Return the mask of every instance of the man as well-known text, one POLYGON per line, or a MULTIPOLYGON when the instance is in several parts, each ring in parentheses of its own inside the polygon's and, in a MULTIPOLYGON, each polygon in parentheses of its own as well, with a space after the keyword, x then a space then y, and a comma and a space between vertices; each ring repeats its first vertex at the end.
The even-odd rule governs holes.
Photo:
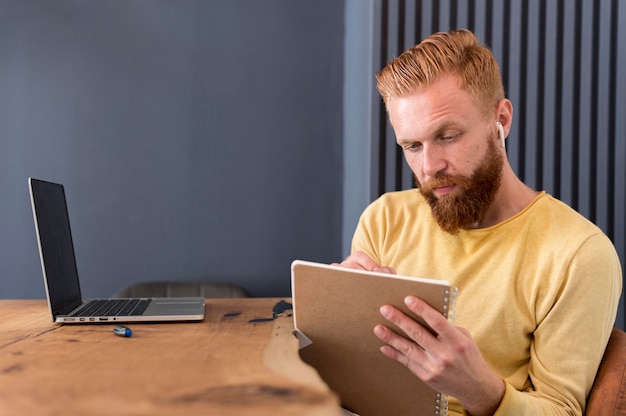
POLYGON ((613 326, 621 289, 621 265, 611 241, 593 224, 551 195, 531 189, 515 175, 506 157, 505 141, 513 121, 513 105, 505 97, 498 65, 490 51, 467 30, 435 34, 393 60, 377 75, 378 85, 399 145, 413 173, 418 189, 387 193, 370 205, 363 213, 353 239, 352 254, 341 264, 348 267, 449 280, 459 288, 455 326, 418 298, 407 295, 406 305, 432 328, 434 335, 407 315, 386 304, 380 312, 391 324, 377 327, 373 331, 383 342, 382 353, 401 363, 432 388, 450 395, 449 414, 493 415, 581 415, 584 411, 585 403, 613 326), (397 325, 409 338, 400 337, 392 330, 397 325))

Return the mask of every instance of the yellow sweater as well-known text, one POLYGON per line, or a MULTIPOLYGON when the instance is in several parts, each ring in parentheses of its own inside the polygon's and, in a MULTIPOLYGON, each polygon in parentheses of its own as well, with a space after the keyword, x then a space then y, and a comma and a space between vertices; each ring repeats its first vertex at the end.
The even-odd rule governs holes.
MULTIPOLYGON (((622 281, 619 259, 612 243, 596 226, 562 202, 542 192, 524 211, 499 224, 485 229, 465 230, 454 236, 443 232, 433 220, 429 206, 417 190, 387 193, 369 206, 363 213, 353 239, 352 250, 365 252, 381 265, 394 267, 398 274, 448 280, 459 288, 455 324, 469 330, 487 362, 507 382, 506 392, 496 415, 581 415, 615 319, 622 281)), ((463 409, 454 398, 450 398, 450 415, 463 414, 463 409)))

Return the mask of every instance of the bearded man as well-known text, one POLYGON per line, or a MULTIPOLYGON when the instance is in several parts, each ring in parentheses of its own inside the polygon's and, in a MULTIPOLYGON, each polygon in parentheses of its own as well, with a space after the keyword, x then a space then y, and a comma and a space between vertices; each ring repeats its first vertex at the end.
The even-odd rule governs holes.
POLYGON ((433 333, 397 309, 385 304, 380 312, 391 324, 372 329, 383 342, 382 353, 401 363, 432 388, 450 396, 449 415, 581 415, 615 320, 622 281, 620 263, 614 246, 599 228, 552 195, 531 189, 516 176, 507 160, 505 143, 513 121, 513 106, 505 96, 498 65, 490 50, 467 30, 435 34, 403 53, 377 74, 378 88, 385 104, 396 138, 413 173, 418 189, 387 193, 372 203, 363 213, 353 238, 352 254, 340 264, 347 267, 447 280, 459 288, 454 325, 410 292, 404 302, 433 329, 433 333), (392 328, 400 327, 409 337, 400 337, 392 328))

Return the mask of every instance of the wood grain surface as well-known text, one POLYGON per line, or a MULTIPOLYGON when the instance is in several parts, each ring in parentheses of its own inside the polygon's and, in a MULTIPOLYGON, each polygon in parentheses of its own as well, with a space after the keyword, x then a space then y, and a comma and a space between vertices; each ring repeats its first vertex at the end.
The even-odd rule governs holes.
POLYGON ((297 341, 293 334, 293 323, 289 299, 259 298, 207 299, 205 320, 197 323, 128 324, 134 333, 128 338, 114 336, 111 324, 53 325, 45 300, 0 300, 0 415, 231 415, 235 416, 294 415, 328 416, 342 414, 336 395, 330 391, 313 369, 300 360, 297 341))

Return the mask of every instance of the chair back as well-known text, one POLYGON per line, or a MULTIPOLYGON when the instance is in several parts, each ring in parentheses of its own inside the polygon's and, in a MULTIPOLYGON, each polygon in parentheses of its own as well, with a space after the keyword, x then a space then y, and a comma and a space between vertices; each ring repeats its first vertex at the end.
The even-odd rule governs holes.
POLYGON ((585 414, 591 416, 626 416, 626 333, 620 329, 614 328, 612 332, 588 399, 585 414))
POLYGON ((209 281, 152 281, 135 283, 118 290, 114 295, 116 297, 192 297, 199 296, 207 298, 227 298, 250 297, 247 291, 241 287, 233 283, 209 281))

